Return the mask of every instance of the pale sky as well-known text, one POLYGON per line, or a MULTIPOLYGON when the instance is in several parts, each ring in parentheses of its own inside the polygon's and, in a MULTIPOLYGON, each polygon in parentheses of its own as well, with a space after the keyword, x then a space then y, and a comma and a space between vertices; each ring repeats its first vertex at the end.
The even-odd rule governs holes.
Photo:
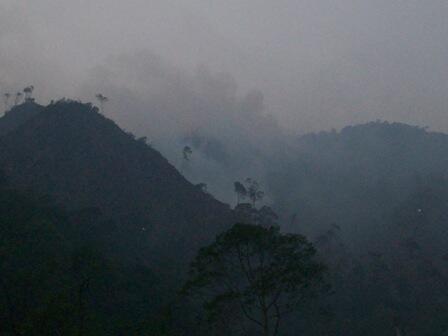
MULTIPOLYGON (((148 53, 158 56, 166 66, 188 74, 194 73, 198 66, 205 66, 213 73, 225 72, 233 77, 242 96, 247 90, 258 89, 263 93, 266 113, 272 114, 283 126, 302 132, 341 127, 345 125, 379 119, 398 121, 425 126, 435 130, 448 131, 448 1, 441 0, 225 0, 0 0, 0 90, 16 90, 33 83, 38 98, 42 100, 63 96, 90 99, 84 87, 100 69, 112 68, 118 58, 132 59, 133 55, 148 53)), ((133 69, 135 75, 127 74, 128 86, 120 78, 115 79, 131 90, 139 81, 132 79, 145 69, 133 69)), ((96 88, 101 91, 101 80, 96 88)))

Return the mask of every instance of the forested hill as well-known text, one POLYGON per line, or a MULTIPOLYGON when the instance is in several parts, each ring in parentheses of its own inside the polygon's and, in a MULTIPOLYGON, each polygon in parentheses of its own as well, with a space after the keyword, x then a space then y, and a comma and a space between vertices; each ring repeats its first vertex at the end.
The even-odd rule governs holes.
POLYGON ((143 259, 158 259, 161 255, 168 256, 171 252, 173 258, 180 259, 189 257, 210 238, 232 223, 232 213, 228 206, 217 201, 198 186, 193 185, 183 178, 170 163, 142 139, 136 140, 133 135, 123 131, 113 122, 102 116, 93 105, 69 101, 61 101, 45 107, 30 102, 12 109, 0 121, 0 131, 5 134, 0 138, 0 166, 12 187, 19 189, 29 189, 37 193, 49 196, 67 209, 95 208, 121 228, 130 245, 140 245, 139 253, 143 259))
POLYGON ((292 154, 273 161, 269 176, 269 188, 277 209, 290 224, 290 218, 296 218, 292 229, 299 228, 309 234, 319 234, 336 223, 350 241, 363 245, 365 240, 380 234, 394 210, 420 189, 439 184, 433 180, 446 178, 448 170, 448 135, 440 133, 430 132, 422 128, 399 123, 372 122, 366 124, 346 127, 340 131, 324 132, 302 136, 296 140, 292 154))
MULTIPOLYGON (((238 199, 248 197, 254 203, 239 203, 235 210, 217 201, 204 190, 204 185, 192 185, 157 151, 141 139, 136 139, 99 113, 93 105, 70 101, 61 101, 45 107, 29 101, 10 110, 0 121, 0 234, 0 270, 0 335, 234 335, 227 330, 244 325, 245 309, 239 310, 242 294, 248 304, 260 302, 253 294, 259 284, 290 289, 284 282, 290 269, 299 271, 291 280, 300 283, 304 274, 313 274, 309 261, 297 267, 291 265, 316 251, 326 270, 322 280, 332 287, 331 295, 299 292, 298 314, 288 315, 278 335, 302 335, 368 336, 401 334, 414 336, 447 334, 448 292, 447 256, 448 182, 448 136, 401 124, 377 123, 348 127, 339 132, 327 132, 300 137, 286 149, 281 147, 264 163, 268 173, 264 186, 287 234, 276 229, 277 215, 261 201, 264 194, 256 181, 249 179, 246 185, 235 183, 238 199), (217 278, 214 289, 227 288, 225 293, 217 291, 205 304, 196 297, 179 296, 185 278, 192 275, 194 279, 185 283, 203 286, 208 293, 211 278, 217 278), (262 265, 252 273, 262 278, 241 291, 232 286, 250 278, 246 270, 256 258, 262 265), (297 250, 307 239, 289 232, 296 231, 311 236, 313 243, 304 250, 297 250), (234 225, 239 220, 256 225, 234 225), (188 274, 186 266, 194 259, 188 274), (248 259, 242 262, 241 250, 248 259)), ((306 283, 300 290, 314 287, 306 283)), ((249 318, 247 326, 256 327, 249 318)))
POLYGON ((0 120, 0 135, 4 135, 14 130, 21 125, 27 121, 41 112, 45 108, 31 100, 29 100, 22 104, 14 107, 11 111, 7 111, 4 116, 0 120))
POLYGON ((441 172, 448 164, 448 158, 446 154, 448 150, 448 135, 441 133, 430 132, 423 128, 400 123, 375 122, 365 124, 345 127, 339 132, 323 132, 316 134, 310 134, 299 138, 299 145, 304 152, 318 157, 323 162, 334 164, 336 169, 346 170, 360 168, 364 174, 403 174, 406 166, 408 172, 416 173, 441 172))

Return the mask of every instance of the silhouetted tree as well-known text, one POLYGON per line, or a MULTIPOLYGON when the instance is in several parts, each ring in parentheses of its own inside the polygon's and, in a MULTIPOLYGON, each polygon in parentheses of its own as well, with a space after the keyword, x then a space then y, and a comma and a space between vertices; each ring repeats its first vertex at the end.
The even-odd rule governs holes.
POLYGON ((241 200, 244 200, 247 196, 247 191, 243 184, 237 181, 235 182, 234 183, 234 190, 237 196, 237 205, 239 205, 241 200))
POLYGON ((246 179, 247 189, 247 194, 249 198, 252 202, 252 205, 255 207, 257 201, 262 200, 264 196, 264 192, 260 190, 260 187, 257 181, 253 179, 249 178, 246 179))
POLYGON ((15 96, 14 105, 15 106, 17 106, 20 102, 22 98, 23 94, 21 92, 17 92, 15 96))
POLYGON ((32 86, 28 86, 23 89, 23 90, 25 97, 25 101, 33 100, 32 99, 32 94, 34 90, 34 86, 30 85, 32 86))
POLYGON ((104 95, 99 93, 95 95, 96 99, 98 100, 100 105, 100 109, 101 113, 104 113, 104 104, 110 100, 105 96, 104 95))
POLYGON ((313 246, 304 236, 293 234, 281 234, 277 225, 268 228, 256 225, 242 224, 236 224, 230 230, 217 236, 215 242, 208 246, 201 249, 191 265, 189 279, 185 285, 182 292, 187 295, 200 298, 203 302, 206 315, 210 322, 215 322, 222 318, 228 318, 231 313, 241 317, 239 327, 246 333, 249 326, 259 329, 264 336, 271 336, 278 335, 281 321, 284 316, 293 312, 309 298, 313 297, 323 286, 324 265, 314 260, 316 252, 313 246))
POLYGON ((183 150, 182 151, 183 158, 185 161, 189 161, 190 159, 190 155, 193 153, 191 147, 189 146, 184 146, 183 150))

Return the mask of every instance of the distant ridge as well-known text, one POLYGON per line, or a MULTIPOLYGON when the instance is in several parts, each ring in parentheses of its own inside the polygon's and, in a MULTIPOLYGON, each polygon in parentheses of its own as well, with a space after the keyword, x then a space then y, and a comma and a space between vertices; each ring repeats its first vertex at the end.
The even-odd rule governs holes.
POLYGON ((448 134, 428 131, 424 128, 395 122, 370 122, 365 124, 346 127, 339 131, 313 133, 298 137, 295 142, 294 151, 287 157, 280 159, 278 164, 274 162, 270 175, 269 189, 277 211, 285 216, 291 216, 296 212, 300 222, 297 226, 310 235, 324 230, 334 224, 339 225, 348 241, 363 245, 379 232, 379 228, 396 208, 410 197, 417 189, 429 184, 435 179, 448 179, 448 134))

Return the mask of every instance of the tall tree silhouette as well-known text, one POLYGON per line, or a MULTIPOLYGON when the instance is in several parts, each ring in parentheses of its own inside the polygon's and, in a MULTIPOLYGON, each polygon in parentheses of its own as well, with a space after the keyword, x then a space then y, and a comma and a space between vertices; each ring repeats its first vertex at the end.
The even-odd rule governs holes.
POLYGON ((25 101, 33 100, 32 99, 32 95, 34 90, 34 86, 30 85, 30 86, 25 87, 23 90, 25 97, 25 101))
POLYGON ((105 103, 109 101, 108 97, 104 96, 104 95, 100 93, 95 95, 96 99, 98 100, 100 105, 100 109, 101 113, 104 113, 104 107, 105 103))
POLYGON ((183 147, 182 152, 182 156, 181 171, 184 172, 189 169, 190 157, 191 156, 193 152, 190 146, 187 145, 183 147))
POLYGON ((189 279, 183 289, 182 293, 199 299, 203 304, 209 322, 217 322, 221 319, 228 319, 233 316, 239 323, 238 329, 242 329, 245 335, 252 335, 253 328, 257 328, 262 336, 274 336, 279 335, 281 321, 285 316, 294 312, 310 298, 323 289, 323 278, 325 267, 315 260, 316 251, 311 243, 303 236, 292 234, 282 234, 277 226, 266 227, 246 224, 236 224, 228 231, 217 236, 215 242, 199 251, 191 266, 189 279))
POLYGON ((264 196, 264 192, 260 190, 260 188, 259 183, 255 180, 251 178, 247 178, 246 180, 247 188, 247 194, 249 198, 252 202, 252 205, 255 207, 257 201, 258 201, 262 200, 264 196))
POLYGON ((183 150, 182 151, 183 158, 185 161, 189 161, 190 159, 190 157, 193 152, 190 146, 184 146, 183 150))
POLYGON ((14 105, 15 106, 17 106, 21 101, 23 94, 21 92, 17 92, 15 96, 14 105))
POLYGON ((242 199, 243 201, 247 196, 247 191, 243 184, 241 182, 237 181, 235 181, 234 184, 234 190, 237 196, 237 205, 239 205, 242 199))

